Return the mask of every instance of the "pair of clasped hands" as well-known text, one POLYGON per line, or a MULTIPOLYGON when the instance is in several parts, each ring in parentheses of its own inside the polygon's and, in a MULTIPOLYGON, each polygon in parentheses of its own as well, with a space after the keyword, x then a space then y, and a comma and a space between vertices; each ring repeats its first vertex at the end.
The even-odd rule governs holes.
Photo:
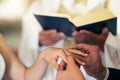
POLYGON ((71 45, 69 49, 63 49, 64 52, 66 56, 64 57, 62 56, 63 59, 60 64, 58 64, 54 65, 57 70, 56 80, 85 80, 85 79, 80 69, 81 64, 85 69, 88 74, 98 79, 100 79, 98 78, 102 79, 105 77, 103 76, 101 77, 100 75, 102 70, 103 72, 105 69, 105 68, 102 64, 101 59, 99 54, 99 50, 98 46, 96 46, 85 44, 81 43, 83 44, 76 44, 72 46, 71 45))
POLYGON ((81 57, 85 57, 83 58, 87 57, 89 52, 88 51, 81 48, 79 49, 82 51, 80 51, 77 49, 76 48, 78 47, 74 46, 76 47, 71 46, 71 48, 67 50, 68 49, 63 49, 63 50, 66 55, 66 59, 64 59, 65 61, 62 60, 60 63, 61 64, 58 64, 56 68, 57 70, 56 80, 85 80, 85 78, 83 76, 82 72, 80 71, 80 67, 81 65, 85 65, 87 64, 80 60, 81 57))

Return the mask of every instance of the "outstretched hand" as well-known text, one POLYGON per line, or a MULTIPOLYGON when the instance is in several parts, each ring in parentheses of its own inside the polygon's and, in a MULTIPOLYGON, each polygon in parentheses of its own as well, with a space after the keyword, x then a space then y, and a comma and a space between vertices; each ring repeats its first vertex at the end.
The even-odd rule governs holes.
POLYGON ((64 61, 67 63, 67 54, 65 54, 62 48, 58 48, 50 47, 52 48, 48 48, 41 52, 40 54, 43 60, 46 61, 46 62, 51 64, 51 66, 52 64, 54 68, 58 69, 58 65, 59 66, 57 62, 60 56, 63 60, 64 61))

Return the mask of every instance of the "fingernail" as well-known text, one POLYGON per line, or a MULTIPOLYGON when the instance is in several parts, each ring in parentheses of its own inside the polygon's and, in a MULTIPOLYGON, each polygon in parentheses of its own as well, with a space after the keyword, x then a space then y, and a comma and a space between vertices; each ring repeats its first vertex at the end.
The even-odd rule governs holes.
POLYGON ((58 32, 56 30, 52 30, 53 34, 54 33, 58 32))
POLYGON ((62 36, 64 36, 64 33, 60 32, 59 34, 62 36))
POLYGON ((88 56, 88 54, 83 54, 86 56, 88 56))
POLYGON ((86 65, 86 63, 82 62, 82 65, 86 65))

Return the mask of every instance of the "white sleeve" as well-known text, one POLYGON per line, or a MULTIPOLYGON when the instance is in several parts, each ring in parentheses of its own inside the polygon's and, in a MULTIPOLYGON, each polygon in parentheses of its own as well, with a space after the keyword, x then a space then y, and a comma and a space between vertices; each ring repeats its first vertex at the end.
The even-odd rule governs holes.
POLYGON ((107 72, 105 77, 104 80, 107 80, 109 76, 109 72, 108 68, 106 68, 107 72))
POLYGON ((22 20, 22 30, 21 41, 19 49, 19 57, 20 59, 25 65, 30 66, 32 65, 35 59, 34 58, 34 53, 33 55, 34 51, 37 51, 38 47, 38 34, 41 29, 42 29, 40 25, 36 19, 35 18, 33 14, 35 14, 32 12, 37 12, 37 7, 39 11, 38 5, 39 7, 39 4, 37 3, 33 3, 33 5, 31 5, 27 12, 23 15, 22 20))
POLYGON ((120 67, 120 62, 119 64, 120 61, 120 57, 119 59, 120 55, 120 49, 119 45, 120 47, 119 38, 118 40, 117 36, 113 36, 110 32, 109 35, 106 41, 105 46, 105 61, 106 67, 110 67, 119 69, 120 67))

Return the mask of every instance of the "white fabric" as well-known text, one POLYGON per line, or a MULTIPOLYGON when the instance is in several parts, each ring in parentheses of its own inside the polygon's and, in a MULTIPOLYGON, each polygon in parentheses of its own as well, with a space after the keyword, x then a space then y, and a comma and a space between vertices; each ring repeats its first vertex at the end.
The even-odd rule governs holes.
POLYGON ((120 39, 120 13, 119 6, 120 8, 119 2, 120 4, 120 0, 108 0, 110 1, 109 4, 109 9, 113 12, 116 17, 117 15, 117 34, 118 35, 114 36, 110 33, 106 41, 105 48, 105 54, 104 55, 105 59, 105 63, 107 67, 110 67, 120 69, 120 41, 119 43, 120 39))
MULTIPOLYGON (((96 0, 88 0, 89 3, 86 3, 88 4, 83 6, 86 6, 86 8, 82 9, 78 7, 75 6, 80 5, 81 5, 83 4, 79 3, 75 5, 74 6, 74 1, 76 0, 51 0, 53 1, 49 0, 34 0, 28 10, 23 16, 22 21, 22 37, 19 50, 19 56, 23 63, 27 65, 28 66, 32 65, 33 61, 34 63, 34 58, 35 56, 33 55, 35 54, 36 56, 38 53, 38 35, 39 31, 43 30, 42 29, 41 26, 36 19, 35 20, 34 14, 38 14, 42 12, 57 12, 58 9, 61 3, 62 3, 65 8, 69 11, 76 13, 81 13, 76 11, 79 11, 84 12, 81 10, 86 10, 86 12, 88 12, 87 8, 87 6, 91 4, 90 2, 93 1, 93 2, 96 0), (33 51, 35 53, 33 54, 33 51), (73 10, 75 11, 70 11, 73 10)), ((99 1, 97 0, 96 3, 93 4, 98 4, 99 1)), ((97 7, 95 6, 91 8, 97 7)))
MULTIPOLYGON (((42 30, 41 26, 37 21, 33 15, 34 13, 38 14, 42 12, 57 12, 58 9, 60 5, 60 3, 62 3, 64 7, 68 10, 72 12, 76 11, 76 13, 84 12, 80 14, 82 14, 89 11, 92 8, 95 8, 96 6, 95 4, 94 7, 93 6, 92 4, 91 8, 90 7, 86 7, 85 5, 79 4, 74 5, 74 0, 34 0, 32 4, 26 13, 23 17, 22 24, 23 22, 22 31, 22 38, 20 47, 19 52, 19 57, 24 64, 28 66, 31 66, 34 62, 37 56, 38 56, 38 52, 41 51, 46 48, 46 46, 39 47, 38 44, 38 36, 39 30, 40 32, 42 30)), ((92 2, 96 2, 97 5, 98 3, 104 2, 104 0, 100 0, 101 1, 97 0, 88 0, 87 6, 90 6, 92 2)), ((62 40, 60 41, 53 46, 55 47, 62 47, 62 43, 65 41, 62 40)), ((111 61, 105 57, 108 57, 109 55, 109 54, 107 55, 103 55, 107 61, 106 60, 106 64, 108 61, 111 61)), ((49 75, 45 76, 43 80, 49 80, 49 76, 47 76, 49 75)), ((53 72, 51 74, 53 73, 54 74, 53 77, 55 77, 55 72, 53 69, 53 72)), ((113 12, 114 12, 114 8, 110 8, 113 12)), ((47 47, 51 47, 52 46, 47 46, 47 47)), ((115 12, 117 15, 117 11, 115 12)), ((89 80, 91 79, 90 78, 87 79, 89 80)), ((93 80, 95 79, 92 79, 90 80, 93 80)), ((115 0, 117 1, 119 0, 115 0)), ((118 10, 120 9, 116 9, 118 10)), ((112 50, 111 48, 110 50, 112 50)), ((54 80, 53 78, 52 80, 54 80)))
POLYGON ((104 53, 105 57, 105 63, 107 67, 111 67, 120 69, 120 43, 118 38, 114 36, 113 36, 110 32, 106 42, 105 47, 105 55, 104 53))
MULTIPOLYGON (((117 31, 118 35, 120 35, 120 9, 119 11, 120 4, 120 0, 108 0, 110 1, 109 8, 115 15, 115 17, 116 15, 118 19, 117 22, 117 31)), ((120 37, 120 36, 117 36, 119 37, 120 37)))
MULTIPOLYGON (((48 69, 46 74, 43 79, 44 80, 49 80, 47 79, 51 80, 55 80, 56 75, 56 71, 53 67, 52 72, 50 72, 51 70, 48 69), (52 79, 49 78, 51 78, 51 74, 52 74, 52 79), (47 73, 49 72, 51 73, 47 73)), ((86 80, 98 80, 96 79, 95 78, 88 75, 87 74, 82 66, 80 69, 83 73, 84 77, 85 75, 86 80)), ((64 42, 62 39, 61 41, 60 41, 53 46, 56 47, 61 48, 64 42), (58 45, 59 45, 59 46, 58 47, 58 45)), ((49 45, 49 47, 50 47, 50 46, 49 45)), ((44 48, 45 50, 45 47, 44 48)))
POLYGON ((2 80, 3 74, 4 76, 5 68, 5 62, 1 54, 0 55, 0 80, 2 80))

